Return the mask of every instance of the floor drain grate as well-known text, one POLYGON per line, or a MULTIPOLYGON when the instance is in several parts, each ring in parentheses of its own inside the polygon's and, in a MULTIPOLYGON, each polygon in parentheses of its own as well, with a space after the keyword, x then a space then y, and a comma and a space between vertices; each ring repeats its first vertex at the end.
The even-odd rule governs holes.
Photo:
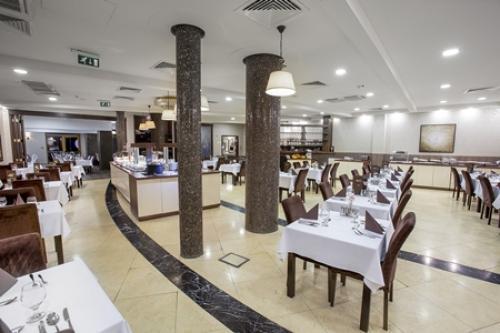
POLYGON ((236 268, 240 268, 243 264, 247 263, 250 259, 234 253, 229 253, 218 259, 218 260, 236 268))

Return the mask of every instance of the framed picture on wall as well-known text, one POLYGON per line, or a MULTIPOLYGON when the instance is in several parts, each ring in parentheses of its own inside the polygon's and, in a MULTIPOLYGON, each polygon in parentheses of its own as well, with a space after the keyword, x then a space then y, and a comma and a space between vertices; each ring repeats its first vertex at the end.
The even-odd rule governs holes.
POLYGON ((456 128, 456 124, 425 124, 420 126, 420 135, 419 152, 440 153, 454 153, 455 138, 456 128))

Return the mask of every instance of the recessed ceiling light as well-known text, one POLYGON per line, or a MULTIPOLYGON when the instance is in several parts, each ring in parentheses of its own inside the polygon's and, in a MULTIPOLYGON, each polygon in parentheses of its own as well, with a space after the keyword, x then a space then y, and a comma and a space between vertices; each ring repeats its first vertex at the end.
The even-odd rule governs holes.
POLYGON ((372 92, 367 92, 366 95, 366 97, 373 97, 374 95, 374 93, 372 92))
POLYGON ((25 75, 28 74, 28 71, 22 68, 14 68, 13 71, 17 74, 21 75, 25 75))
POLYGON ((448 102, 446 100, 442 100, 441 99, 440 104, 445 104, 448 102))
POLYGON ((226 96, 225 99, 225 101, 229 102, 233 100, 232 97, 228 96, 226 96))
POLYGON ((338 68, 335 70, 335 74, 338 76, 343 76, 347 73, 346 69, 342 68, 338 68))
POLYGON ((440 85, 440 88, 443 89, 449 89, 451 86, 452 85, 448 83, 444 83, 440 85))
POLYGON ((442 56, 445 57, 450 57, 458 55, 460 52, 461 51, 457 48, 449 48, 451 49, 447 49, 443 51, 442 52, 442 56))
POLYGON ((307 117, 307 114, 302 114, 302 117, 307 117))
POLYGON ((478 97, 477 100, 479 101, 483 101, 487 99, 486 97, 478 97))
POLYGON ((55 102, 58 100, 57 97, 51 96, 47 98, 50 100, 48 101, 55 102))
POLYGON ((325 101, 321 99, 317 100, 318 105, 319 104, 321 104, 325 101))
POLYGON ((324 115, 324 112, 322 111, 319 113, 322 115, 324 115))
POLYGON ((387 105, 383 105, 382 108, 386 109, 389 108, 389 105, 385 104, 387 105))
POLYGON ((360 111, 360 109, 361 108, 358 107, 354 108, 354 111, 360 111))
POLYGON ((281 108, 282 109, 287 109, 287 106, 286 105, 282 105, 281 108))
POLYGON ((234 117, 229 118, 232 120, 230 121, 233 121, 237 119, 234 117))

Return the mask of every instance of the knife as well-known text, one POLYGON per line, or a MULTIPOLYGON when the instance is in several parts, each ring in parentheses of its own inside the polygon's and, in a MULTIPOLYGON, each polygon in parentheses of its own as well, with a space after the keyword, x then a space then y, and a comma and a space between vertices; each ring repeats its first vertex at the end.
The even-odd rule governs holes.
POLYGON ((63 311, 63 317, 66 322, 68 322, 70 328, 73 329, 73 327, 70 319, 69 312, 67 308, 64 308, 63 311))
POLYGON ((43 320, 41 321, 40 322, 38 327, 39 329, 39 333, 47 333, 43 320))

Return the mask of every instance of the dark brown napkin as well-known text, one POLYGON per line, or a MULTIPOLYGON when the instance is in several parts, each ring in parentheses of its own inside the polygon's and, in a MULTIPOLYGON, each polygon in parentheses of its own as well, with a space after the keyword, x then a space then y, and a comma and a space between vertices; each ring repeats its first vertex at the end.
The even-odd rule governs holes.
POLYGON ((4 323, 2 319, 0 319, 0 333, 10 333, 12 332, 8 326, 4 323))
POLYGON ((0 296, 1 296, 13 286, 17 282, 16 278, 15 278, 7 272, 1 269, 0 270, 0 296))
POLYGON ((396 176, 400 176, 401 175, 399 171, 395 170, 394 173, 396 176))
POLYGON ((312 209, 308 211, 304 217, 304 218, 313 220, 317 220, 318 219, 319 211, 319 203, 312 208, 312 209))
POLYGON ((18 193, 15 203, 15 205, 20 205, 25 204, 25 203, 20 194, 18 193))
POLYGON ((379 191, 377 191, 377 202, 380 203, 388 204, 391 202, 379 191))
POLYGON ((341 190, 334 195, 337 197, 346 197, 346 189, 343 189, 341 190))
POLYGON ((391 174, 391 180, 394 181, 399 181, 399 179, 393 174, 391 174))
POLYGON ((402 172, 404 171, 398 166, 397 169, 397 171, 402 172))
POLYGON ((396 188, 390 180, 386 179, 386 188, 391 189, 396 189, 396 188))
POLYGON ((365 214, 365 229, 372 232, 379 234, 383 234, 384 233, 384 229, 368 211, 366 211, 365 214))

